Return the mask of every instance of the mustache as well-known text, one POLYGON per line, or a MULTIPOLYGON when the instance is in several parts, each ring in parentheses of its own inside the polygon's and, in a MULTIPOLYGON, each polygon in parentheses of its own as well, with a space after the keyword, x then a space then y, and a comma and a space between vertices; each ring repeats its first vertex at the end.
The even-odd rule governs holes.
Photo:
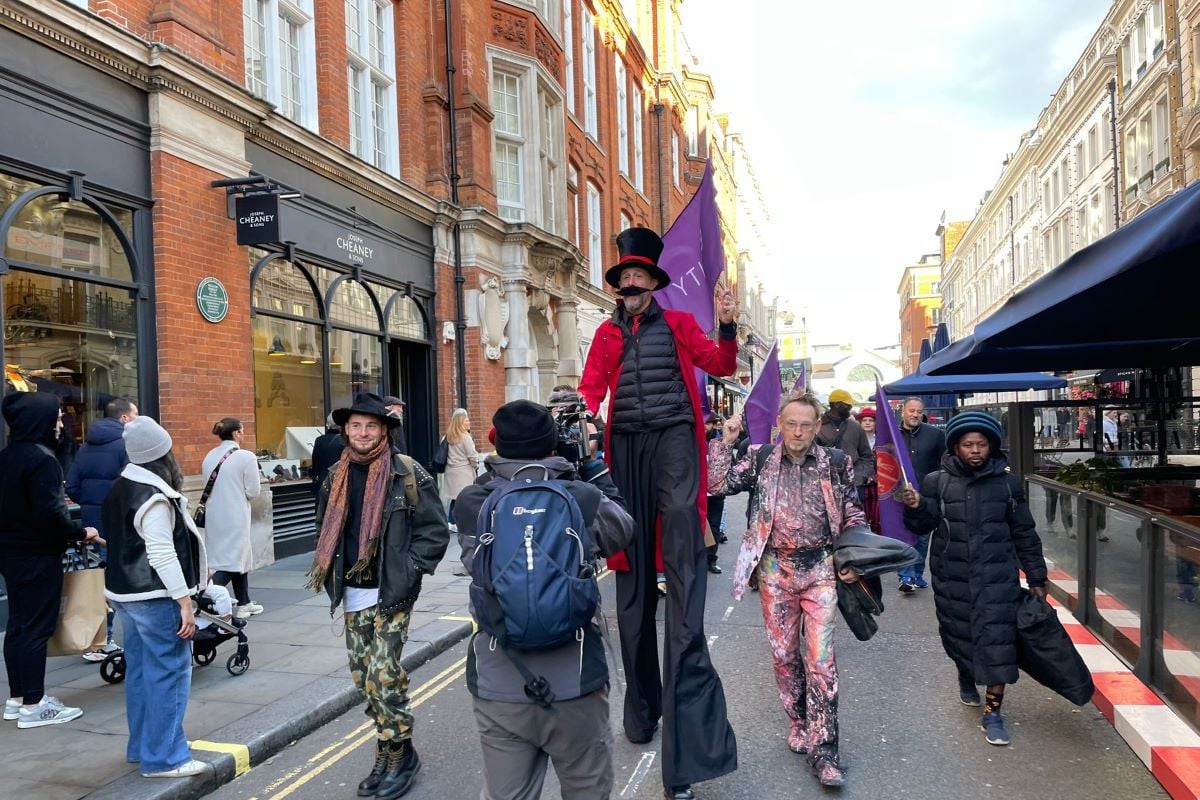
POLYGON ((623 297, 634 297, 652 291, 651 289, 645 287, 631 286, 621 287, 617 292, 617 295, 623 297))

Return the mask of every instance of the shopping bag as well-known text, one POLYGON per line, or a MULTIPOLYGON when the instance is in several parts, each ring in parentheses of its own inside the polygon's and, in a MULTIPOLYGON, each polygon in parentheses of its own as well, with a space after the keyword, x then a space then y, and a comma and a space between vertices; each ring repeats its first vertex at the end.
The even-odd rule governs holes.
POLYGON ((107 607, 104 592, 104 568, 74 570, 63 575, 63 588, 57 627, 48 645, 48 656, 77 655, 105 645, 107 632, 107 607))

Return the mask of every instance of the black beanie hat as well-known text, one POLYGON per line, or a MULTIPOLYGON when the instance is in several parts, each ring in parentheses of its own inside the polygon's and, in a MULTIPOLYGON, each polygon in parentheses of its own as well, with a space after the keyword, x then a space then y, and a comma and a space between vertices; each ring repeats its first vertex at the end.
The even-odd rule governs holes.
POLYGON ((551 413, 546 407, 527 400, 518 400, 503 405, 495 413, 492 420, 496 433, 494 442, 497 454, 504 458, 519 459, 540 459, 550 455, 557 449, 558 433, 551 413))

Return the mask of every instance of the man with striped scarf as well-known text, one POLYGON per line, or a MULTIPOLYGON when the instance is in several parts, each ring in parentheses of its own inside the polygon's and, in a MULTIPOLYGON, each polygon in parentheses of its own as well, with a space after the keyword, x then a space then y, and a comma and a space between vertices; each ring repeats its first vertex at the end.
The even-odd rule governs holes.
POLYGON ((332 412, 348 445, 319 488, 316 522, 320 532, 308 587, 318 592, 323 586, 331 601, 331 616, 341 604, 345 619, 345 631, 352 681, 367 696, 367 715, 375 722, 378 737, 376 761, 371 772, 358 786, 358 796, 392 800, 408 792, 421 765, 411 741, 413 722, 408 696, 408 677, 400 663, 403 645, 407 638, 411 611, 420 591, 423 574, 433 574, 450 541, 447 519, 432 476, 410 457, 392 451, 388 433, 399 421, 389 415, 381 397, 366 392, 356 397, 352 406, 332 412))

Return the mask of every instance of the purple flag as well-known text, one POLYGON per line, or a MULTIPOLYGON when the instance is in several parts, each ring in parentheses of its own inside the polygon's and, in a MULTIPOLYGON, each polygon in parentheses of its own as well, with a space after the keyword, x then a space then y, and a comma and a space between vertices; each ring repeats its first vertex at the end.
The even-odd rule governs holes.
POLYGON ((715 188, 710 165, 706 166, 701 183, 692 198, 663 237, 664 248, 659 260, 659 266, 671 276, 671 285, 656 292, 655 298, 663 308, 688 312, 694 316, 703 331, 711 331, 715 326, 714 299, 715 287, 725 267, 715 188))
POLYGON ((758 377, 751 388, 745 404, 745 413, 747 432, 752 444, 766 444, 773 441, 772 431, 778 416, 779 403, 783 392, 782 383, 778 365, 778 340, 772 345, 758 377))
POLYGON ((805 361, 801 361, 799 373, 792 390, 793 393, 803 393, 807 392, 807 384, 806 363, 805 361))
POLYGON ((874 449, 876 458, 880 531, 884 535, 914 545, 917 538, 904 527, 904 505, 900 498, 901 491, 911 485, 915 474, 908 450, 899 431, 896 417, 883 390, 877 382, 876 397, 876 439, 874 449))

